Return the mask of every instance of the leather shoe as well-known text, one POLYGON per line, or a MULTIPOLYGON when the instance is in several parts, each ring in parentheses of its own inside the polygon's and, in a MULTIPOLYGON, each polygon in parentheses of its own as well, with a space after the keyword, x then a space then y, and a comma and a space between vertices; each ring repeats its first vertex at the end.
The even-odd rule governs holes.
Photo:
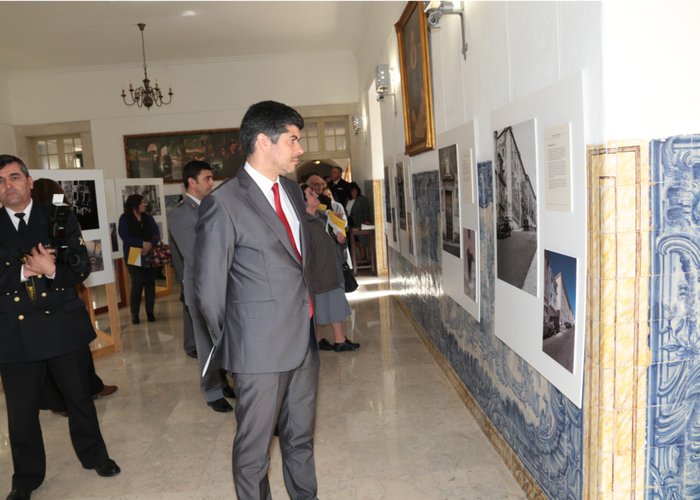
POLYGON ((234 408, 223 398, 221 398, 207 403, 214 411, 219 412, 231 412, 234 408))
POLYGON ((187 356, 191 357, 192 358, 197 358, 197 354, 196 350, 194 351, 188 351, 186 352, 187 356))
POLYGON ((139 324, 140 322, 139 318, 137 317, 132 317, 131 322, 133 324, 139 324))
POLYGON ((96 466, 94 468, 98 475, 102 477, 109 477, 114 476, 120 473, 121 469, 112 459, 106 458, 96 466))
POLYGON ((32 491, 33 490, 20 488, 15 488, 17 489, 12 489, 8 496, 7 495, 7 500, 30 500, 32 491))
POLYGON ((147 317, 147 321, 150 322, 156 322, 156 319, 154 315, 148 315, 147 317))
POLYGON ((351 351, 358 349, 360 346, 360 344, 351 342, 350 340, 346 338, 344 342, 340 343, 335 343, 334 345, 334 349, 336 352, 351 351))
POLYGON ((103 390, 98 393, 93 395, 93 400, 95 400, 108 396, 112 394, 118 390, 118 386, 112 385, 104 385, 103 390))
POLYGON ((233 388, 227 385, 225 386, 224 386, 222 390, 223 394, 226 398, 233 399, 235 399, 235 393, 233 388))
POLYGON ((320 350, 329 351, 333 350, 334 346, 324 338, 318 342, 318 346, 320 350))

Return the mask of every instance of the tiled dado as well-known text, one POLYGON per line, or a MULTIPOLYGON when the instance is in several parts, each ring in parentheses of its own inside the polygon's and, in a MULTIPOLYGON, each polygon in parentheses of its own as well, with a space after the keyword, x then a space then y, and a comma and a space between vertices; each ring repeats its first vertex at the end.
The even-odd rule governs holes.
POLYGON ((605 145, 588 148, 589 198, 588 259, 588 297, 587 340, 585 366, 584 469, 584 498, 643 498, 645 485, 645 438, 646 372, 650 359, 647 343, 650 263, 649 252, 650 228, 649 200, 650 178, 647 149, 644 143, 610 142, 605 145))
POLYGON ((384 192, 382 180, 372 180, 373 194, 374 217, 375 231, 375 259, 377 271, 377 275, 385 275, 387 272, 387 258, 384 239, 384 215, 383 210, 385 205, 382 198, 384 192))

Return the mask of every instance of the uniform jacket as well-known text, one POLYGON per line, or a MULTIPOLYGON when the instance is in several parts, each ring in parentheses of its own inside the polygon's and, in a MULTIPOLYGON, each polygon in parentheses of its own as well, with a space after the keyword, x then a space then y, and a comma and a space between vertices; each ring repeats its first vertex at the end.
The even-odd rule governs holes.
POLYGON ((173 254, 173 261, 178 263, 176 267, 180 267, 178 274, 183 282, 185 303, 189 307, 196 307, 193 278, 195 257, 195 242, 196 238, 195 227, 198 219, 199 205, 188 196, 184 196, 182 201, 170 212, 168 226, 170 231, 173 254))
POLYGON ((196 231, 194 283, 197 304, 204 318, 216 351, 220 351, 223 368, 236 373, 264 373, 288 371, 300 367, 309 346, 309 297, 305 274, 308 264, 309 238, 302 192, 295 183, 283 177, 279 178, 280 185, 286 191, 300 223, 300 250, 303 262, 299 261, 283 224, 259 187, 245 170, 241 169, 236 177, 221 185, 202 201, 196 231))
POLYGON ((337 183, 329 182, 328 186, 332 193, 334 199, 340 203, 345 207, 347 202, 350 197, 350 183, 345 180, 340 178, 337 183))
POLYGON ((81 256, 80 265, 73 269, 57 260, 54 279, 49 279, 44 276, 33 278, 35 298, 31 300, 27 285, 20 280, 22 262, 21 258, 40 242, 45 245, 49 243, 49 219, 52 208, 35 202, 32 207, 26 233, 22 241, 5 209, 0 208, 0 305, 0 364, 45 360, 70 353, 88 344, 96 336, 84 304, 77 294, 75 285, 85 280, 90 272, 90 264, 75 214, 70 210, 65 227, 65 244, 81 256))

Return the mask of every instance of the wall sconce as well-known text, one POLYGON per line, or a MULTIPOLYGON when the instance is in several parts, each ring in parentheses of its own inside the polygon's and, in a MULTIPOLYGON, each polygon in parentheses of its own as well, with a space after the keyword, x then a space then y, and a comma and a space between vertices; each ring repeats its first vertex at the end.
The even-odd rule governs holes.
POLYGON ((468 45, 466 41, 464 14, 463 8, 460 1, 447 1, 434 0, 430 1, 423 1, 424 12, 428 17, 427 21, 430 28, 431 29, 439 28, 440 19, 444 15, 455 14, 460 16, 462 31, 462 52, 464 60, 466 60, 468 45))
POLYGON ((394 95, 391 91, 391 77, 388 64, 380 64, 376 66, 375 81, 375 89, 377 93, 377 101, 381 101, 385 96, 390 95, 394 95))
POLYGON ((352 116, 352 124, 354 135, 357 135, 363 130, 364 126, 364 121, 362 116, 357 114, 352 116))

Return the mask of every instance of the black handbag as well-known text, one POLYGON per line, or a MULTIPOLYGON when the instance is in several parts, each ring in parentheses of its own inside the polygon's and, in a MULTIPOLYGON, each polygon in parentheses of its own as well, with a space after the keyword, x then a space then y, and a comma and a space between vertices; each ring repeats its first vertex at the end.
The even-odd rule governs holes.
POLYGON ((350 293, 356 291, 359 285, 353 274, 353 271, 349 267, 345 261, 342 265, 343 269, 344 287, 346 293, 350 293))

